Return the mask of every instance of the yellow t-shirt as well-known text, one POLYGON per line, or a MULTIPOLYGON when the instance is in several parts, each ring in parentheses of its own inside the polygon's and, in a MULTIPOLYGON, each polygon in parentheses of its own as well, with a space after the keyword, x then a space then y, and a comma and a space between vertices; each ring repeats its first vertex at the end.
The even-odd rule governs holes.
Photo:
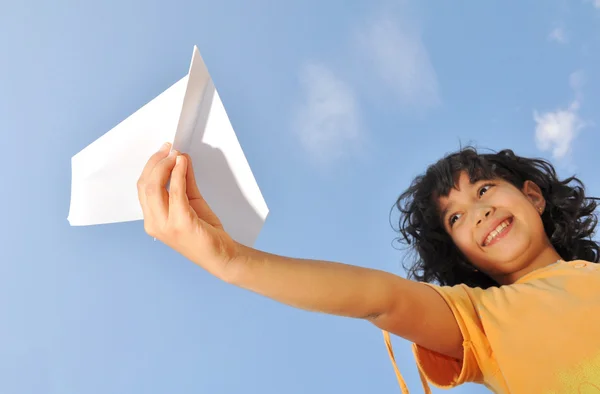
MULTIPOLYGON (((561 261, 530 273, 513 284, 489 289, 471 288, 465 285, 439 286, 428 284, 441 294, 450 307, 460 327, 463 337, 464 356, 462 361, 448 357, 414 344, 413 349, 424 385, 427 386, 426 380, 440 388, 451 388, 466 382, 481 383, 496 393, 527 394, 551 394, 558 393, 600 394, 600 265, 583 261, 561 261)), ((384 332, 392 361, 393 357, 388 333, 384 332)), ((400 384, 405 384, 394 362, 400 384)), ((403 392, 408 392, 404 385, 403 392)))

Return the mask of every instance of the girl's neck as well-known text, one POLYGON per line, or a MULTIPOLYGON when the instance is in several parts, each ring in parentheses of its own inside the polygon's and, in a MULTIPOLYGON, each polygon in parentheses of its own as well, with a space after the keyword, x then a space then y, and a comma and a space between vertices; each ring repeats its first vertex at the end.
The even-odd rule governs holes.
POLYGON ((561 257, 551 245, 549 245, 541 251, 538 255, 522 268, 517 271, 513 272, 502 277, 496 278, 497 282, 503 285, 512 284, 522 277, 534 271, 547 266, 553 264, 562 259, 561 257))

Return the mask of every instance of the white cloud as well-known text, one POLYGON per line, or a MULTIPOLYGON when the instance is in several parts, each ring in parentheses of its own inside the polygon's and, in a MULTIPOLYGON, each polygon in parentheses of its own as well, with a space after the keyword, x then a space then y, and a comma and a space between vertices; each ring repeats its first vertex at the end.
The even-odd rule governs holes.
POLYGON ((534 113, 534 119, 536 123, 536 141, 538 148, 543 151, 552 151, 553 158, 561 159, 567 156, 571 150, 571 145, 577 133, 583 126, 583 124, 578 113, 579 105, 576 100, 566 109, 559 109, 555 111, 547 112, 540 114, 536 111, 534 113))
POLYGON ((562 159, 570 154, 572 144, 578 133, 585 125, 579 113, 582 97, 582 89, 584 81, 584 75, 580 70, 571 74, 569 78, 569 83, 575 94, 575 98, 567 108, 561 108, 554 111, 549 111, 541 114, 534 110, 534 121, 536 122, 535 135, 536 143, 539 150, 546 151, 552 151, 552 156, 556 159, 562 159))
POLYGON ((300 79, 304 95, 304 99, 296 114, 296 129, 301 144, 311 156, 321 162, 336 159, 347 153, 362 139, 364 131, 361 126, 360 108, 355 93, 350 85, 342 80, 330 69, 322 64, 312 63, 306 65, 301 72, 300 79))
POLYGON ((583 0, 584 3, 591 3, 594 8, 599 9, 600 9, 600 0, 583 0))
POLYGON ((301 105, 296 109, 294 124, 300 144, 310 155, 313 160, 321 163, 330 162, 345 156, 361 156, 368 148, 369 140, 367 131, 363 126, 362 109, 357 95, 364 100, 372 99, 412 110, 429 108, 440 103, 437 77, 429 56, 415 23, 418 18, 406 16, 410 13, 405 3, 397 11, 389 9, 379 13, 379 17, 368 19, 355 30, 350 42, 351 52, 335 54, 335 63, 309 63, 300 71, 302 94, 301 105), (340 75, 348 76, 344 80, 340 75), (358 69, 353 67, 358 64, 358 69))
POLYGON ((558 27, 553 30, 550 33, 548 37, 549 40, 562 44, 564 44, 568 43, 568 39, 566 33, 563 28, 558 27))
POLYGON ((392 90, 400 100, 402 104, 414 107, 429 107, 437 105, 440 101, 437 76, 418 29, 408 22, 409 18, 394 20, 392 13, 386 13, 385 15, 372 20, 358 34, 359 53, 363 59, 369 59, 376 74, 385 87, 392 90))
POLYGON ((583 0, 583 2, 587 3, 591 3, 594 8, 599 9, 600 9, 600 0, 583 0))
POLYGON ((585 75, 583 71, 579 70, 574 72, 569 76, 569 84, 571 88, 574 92, 577 98, 581 99, 582 92, 583 86, 585 82, 585 75))

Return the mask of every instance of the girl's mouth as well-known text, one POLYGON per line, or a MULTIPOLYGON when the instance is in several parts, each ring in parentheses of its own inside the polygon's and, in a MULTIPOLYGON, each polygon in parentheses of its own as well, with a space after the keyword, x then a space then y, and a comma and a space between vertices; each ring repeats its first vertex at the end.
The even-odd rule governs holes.
POLYGON ((497 225, 489 232, 482 245, 484 247, 492 245, 496 243, 508 234, 512 228, 513 220, 512 216, 504 220, 497 225))

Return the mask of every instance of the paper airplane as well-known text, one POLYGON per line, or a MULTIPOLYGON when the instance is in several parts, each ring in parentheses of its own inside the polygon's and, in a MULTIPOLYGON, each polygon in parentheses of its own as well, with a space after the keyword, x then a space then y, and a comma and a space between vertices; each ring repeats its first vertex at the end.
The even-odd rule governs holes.
POLYGON ((191 156, 197 182, 206 201, 221 220, 225 229, 233 239, 248 246, 253 245, 268 215, 268 208, 241 147, 198 48, 194 47, 191 63, 188 74, 112 129, 71 158, 72 178, 71 199, 68 220, 72 226, 82 226, 142 220, 143 216, 137 193, 137 181, 145 164, 164 142, 172 142, 174 149, 191 156))

